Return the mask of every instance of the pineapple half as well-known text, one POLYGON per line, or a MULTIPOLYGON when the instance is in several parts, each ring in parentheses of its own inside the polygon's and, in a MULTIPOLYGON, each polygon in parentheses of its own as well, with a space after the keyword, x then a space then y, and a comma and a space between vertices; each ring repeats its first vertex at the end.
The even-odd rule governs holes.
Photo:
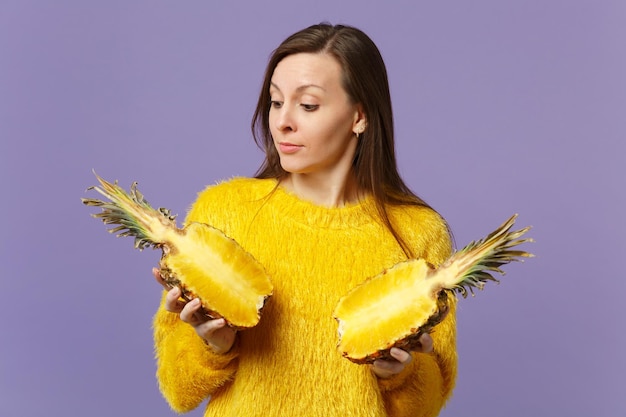
POLYGON ((182 229, 176 227, 175 216, 167 209, 161 208, 154 210, 137 189, 137 183, 132 183, 129 194, 115 183, 109 183, 94 173, 101 186, 90 187, 111 201, 82 198, 84 205, 102 207, 102 212, 92 215, 107 224, 120 225, 108 231, 119 236, 134 236, 136 248, 142 250, 147 247, 163 250, 160 262, 160 274, 169 287, 180 286, 183 299, 188 300, 198 297, 202 304, 201 312, 209 318, 224 318, 228 325, 236 329, 251 328, 259 322, 263 306, 273 290, 272 284, 262 265, 257 261, 235 241, 216 228, 200 223, 191 223, 182 229))
POLYGON ((446 315, 449 309, 449 298, 458 293, 465 297, 476 288, 482 290, 487 280, 497 281, 490 272, 504 273, 499 266, 524 257, 532 257, 532 254, 511 248, 533 239, 519 239, 530 227, 510 232, 517 216, 515 214, 496 230, 480 241, 472 242, 446 260, 439 268, 435 269, 421 258, 402 262, 362 283, 340 299, 334 311, 334 318, 338 321, 339 349, 343 356, 356 363, 370 363, 377 359, 391 359, 389 351, 393 347, 409 350, 417 349, 421 334, 430 332, 446 315))

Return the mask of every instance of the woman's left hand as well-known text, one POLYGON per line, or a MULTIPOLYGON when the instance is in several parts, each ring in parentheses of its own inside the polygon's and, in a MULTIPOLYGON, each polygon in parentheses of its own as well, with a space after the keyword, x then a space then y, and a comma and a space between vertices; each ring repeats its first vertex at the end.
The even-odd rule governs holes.
MULTIPOLYGON (((373 362, 371 368, 374 374, 380 378, 384 379, 389 378, 403 371, 413 360, 411 353, 395 347, 390 350, 390 353, 393 359, 379 359, 373 362)), ((425 353, 430 353, 433 349, 433 341, 430 335, 426 333, 421 335, 419 340, 420 344, 416 352, 425 353)))

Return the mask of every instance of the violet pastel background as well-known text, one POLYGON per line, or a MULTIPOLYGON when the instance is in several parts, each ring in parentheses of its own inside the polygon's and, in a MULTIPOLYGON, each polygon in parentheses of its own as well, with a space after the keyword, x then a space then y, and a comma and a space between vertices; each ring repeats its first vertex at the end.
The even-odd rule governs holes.
MULTIPOLYGON (((449 220, 459 247, 486 234, 513 213, 520 213, 518 226, 531 225, 535 243, 526 247, 538 256, 522 264, 509 265, 501 284, 460 302, 458 318, 459 376, 455 395, 441 416, 625 416, 624 257, 626 153, 626 3, 620 0, 444 1, 271 1, 267 2, 3 0, 0 4, 0 209, 1 234, 0 417, 69 416, 172 416, 156 385, 150 322, 161 294, 149 271, 158 259, 158 251, 136 252, 130 240, 110 237, 79 201, 94 180, 91 169, 128 187, 135 179, 152 204, 169 207, 182 218, 198 191, 222 178, 252 174, 262 159, 249 134, 249 123, 269 52, 293 31, 323 20, 360 26, 378 43, 388 66, 396 118, 398 156, 402 174, 410 185, 449 220)), ((203 406, 189 415, 201 416, 203 406)))

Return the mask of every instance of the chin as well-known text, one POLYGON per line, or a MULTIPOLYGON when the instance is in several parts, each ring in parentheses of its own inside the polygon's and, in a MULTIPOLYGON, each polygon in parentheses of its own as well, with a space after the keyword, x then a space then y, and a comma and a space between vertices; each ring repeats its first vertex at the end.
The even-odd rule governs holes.
POLYGON ((302 167, 295 164, 292 164, 286 163, 281 160, 281 166, 283 170, 290 174, 299 174, 306 173, 306 170, 302 167))

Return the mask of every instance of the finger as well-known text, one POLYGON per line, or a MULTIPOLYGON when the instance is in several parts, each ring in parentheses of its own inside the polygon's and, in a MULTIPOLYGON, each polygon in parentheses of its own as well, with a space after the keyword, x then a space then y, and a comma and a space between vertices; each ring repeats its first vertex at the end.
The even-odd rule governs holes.
POLYGON ((196 324, 199 318, 194 314, 201 308, 201 303, 199 299, 195 298, 184 305, 180 313, 180 319, 184 322, 191 324, 196 324))
POLYGON ((419 340, 421 345, 421 349, 419 351, 422 353, 430 353, 433 351, 433 347, 434 343, 432 338, 429 333, 425 333, 421 335, 419 340))
POLYGON ((399 362, 403 365, 403 367, 410 363, 412 361, 412 357, 410 353, 404 350, 395 347, 390 350, 390 355, 399 362))
POLYGON ((152 269, 152 273, 157 281, 158 282, 162 285, 164 284, 164 282, 160 274, 160 272, 158 268, 154 267, 152 269))
POLYGON ((176 313, 180 313, 184 308, 186 303, 180 299, 182 293, 179 287, 175 287, 167 292, 165 299, 164 306, 165 310, 171 312, 176 313))
POLYGON ((218 330, 222 328, 226 325, 226 321, 223 318, 219 319, 208 320, 196 326, 196 330, 199 335, 204 338, 208 339, 218 330))
POLYGON ((158 283, 163 286, 167 291, 173 287, 167 283, 166 282, 163 278, 160 273, 160 271, 158 268, 154 267, 153 269, 152 267, 152 272, 157 282, 158 283))
POLYGON ((394 375, 400 373, 404 369, 405 365, 397 360, 379 360, 381 359, 375 361, 371 366, 372 371, 379 377, 384 378, 388 378, 394 375))
POLYGON ((372 365, 373 367, 379 369, 377 370, 390 371, 395 371, 403 369, 404 364, 396 360, 384 359, 379 359, 374 361, 372 365))
POLYGON ((197 334, 202 338, 203 338, 213 351, 218 354, 225 353, 230 350, 234 343, 236 334, 235 330, 227 326, 226 320, 222 319, 209 320, 195 327, 197 334))

